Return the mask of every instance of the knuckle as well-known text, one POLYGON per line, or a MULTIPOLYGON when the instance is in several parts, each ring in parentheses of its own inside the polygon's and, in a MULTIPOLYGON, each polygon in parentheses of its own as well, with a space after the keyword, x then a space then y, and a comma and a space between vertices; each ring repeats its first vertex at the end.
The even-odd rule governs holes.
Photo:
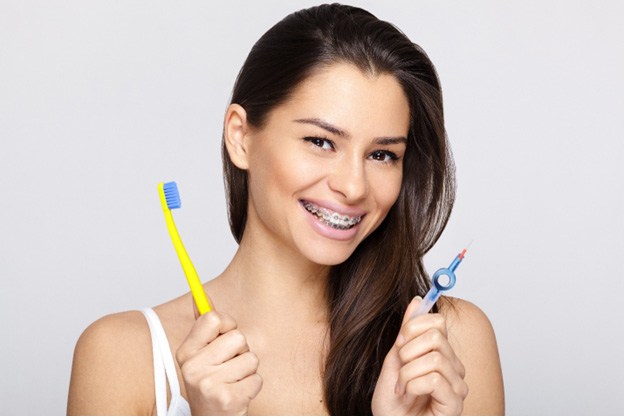
POLYGON ((185 380, 191 383, 195 382, 199 379, 200 371, 198 367, 194 365, 193 361, 189 360, 181 365, 180 369, 185 380))
POLYGON ((432 316, 433 326, 438 327, 436 328, 442 329, 446 327, 446 319, 440 314, 433 314, 432 316))
POLYGON ((418 381, 416 380, 411 380, 406 384, 405 388, 405 392, 412 396, 420 394, 420 385, 418 381))
POLYGON ((263 385, 263 380, 262 376, 256 373, 253 376, 255 382, 256 392, 259 392, 263 385))
POLYGON ((442 385, 443 379, 440 373, 436 372, 434 372, 430 374, 430 382, 433 387, 438 388, 442 385))
POLYGON ((463 364, 464 363, 459 362, 459 367, 458 365, 459 370, 458 372, 460 376, 462 379, 466 376, 466 372, 465 367, 463 364))
POLYGON ((441 343, 444 337, 437 329, 433 329, 429 331, 429 335, 428 335, 430 343, 434 346, 439 346, 441 343))
POLYGON ((460 393, 460 396, 464 399, 468 396, 469 392, 469 389, 468 384, 467 384, 463 381, 462 381, 460 393))
POLYGON ((254 353, 252 352, 248 352, 249 360, 251 364, 251 366, 255 369, 257 369, 259 365, 259 360, 258 356, 254 353))
POLYGON ((227 390, 221 390, 216 396, 215 401, 219 404, 220 408, 225 409, 223 410, 228 410, 232 408, 235 401, 232 394, 227 390))
POLYGON ((175 357, 177 362, 182 365, 186 362, 187 355, 182 346, 175 352, 175 357))
POLYGON ((219 328, 221 324, 221 318, 219 314, 215 311, 212 311, 202 316, 203 317, 205 317, 204 320, 207 324, 208 325, 214 328, 219 328))
POLYGON ((212 392, 214 389, 214 381, 209 377, 205 377, 200 379, 197 381, 197 388, 198 386, 200 392, 205 396, 209 396, 212 392))
POLYGON ((434 351, 429 354, 429 359, 432 364, 437 367, 443 363, 444 359, 443 355, 440 352, 434 351))
POLYGON ((410 339, 412 335, 416 334, 420 325, 418 321, 411 320, 413 321, 409 321, 405 326, 406 335, 405 333, 405 335, 408 340, 410 339))
POLYGON ((188 377, 192 372, 190 364, 187 362, 183 362, 185 363, 180 363, 180 369, 183 375, 183 376, 188 377))
POLYGON ((399 358, 400 359, 402 363, 404 363, 408 362, 410 358, 408 348, 407 350, 407 346, 403 346, 398 352, 399 358))
POLYGON ((236 329, 229 331, 230 338, 232 339, 233 344, 237 347, 242 347, 246 346, 247 342, 246 343, 246 338, 240 330, 236 329))

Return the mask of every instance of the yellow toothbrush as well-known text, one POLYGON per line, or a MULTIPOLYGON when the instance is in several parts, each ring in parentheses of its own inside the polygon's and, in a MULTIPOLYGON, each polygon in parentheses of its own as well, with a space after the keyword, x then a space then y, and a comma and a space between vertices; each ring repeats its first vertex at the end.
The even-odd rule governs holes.
POLYGON ((159 193, 163 211, 165 216, 167 228, 187 279, 190 289, 200 315, 211 311, 212 309, 209 303, 200 280, 188 254, 185 249, 174 222, 171 210, 176 209, 181 207, 181 201, 176 182, 161 183, 158 186, 159 193))

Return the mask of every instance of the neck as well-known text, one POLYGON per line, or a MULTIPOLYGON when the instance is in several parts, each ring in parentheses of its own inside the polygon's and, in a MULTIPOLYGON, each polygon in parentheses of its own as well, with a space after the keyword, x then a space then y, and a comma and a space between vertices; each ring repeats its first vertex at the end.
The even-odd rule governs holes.
POLYGON ((230 294, 227 309, 237 316, 237 320, 258 325, 274 326, 278 323, 297 325, 304 323, 321 323, 327 321, 327 311, 326 290, 329 267, 312 263, 285 245, 250 233, 245 233, 235 257, 223 273, 216 279, 223 288, 223 293, 230 294))

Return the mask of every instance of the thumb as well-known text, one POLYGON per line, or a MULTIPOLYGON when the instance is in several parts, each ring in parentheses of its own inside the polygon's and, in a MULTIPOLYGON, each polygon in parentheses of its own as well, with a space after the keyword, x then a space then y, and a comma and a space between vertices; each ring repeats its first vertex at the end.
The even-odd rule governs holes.
MULTIPOLYGON (((199 309, 198 311, 197 305, 194 299, 195 298, 191 296, 191 301, 193 309, 194 316, 195 320, 200 317, 199 309)), ((214 304, 208 295, 206 295, 206 297, 208 301, 209 306, 213 306, 212 307, 214 311, 214 304)))
POLYGON ((195 321, 200 315, 197 306, 193 297, 191 297, 191 301, 193 309, 195 321))
POLYGON ((413 314, 418 308, 420 305, 422 301, 422 297, 421 296, 417 296, 412 299, 412 300, 408 306, 405 313, 403 318, 402 325, 409 321, 411 318, 413 314))
POLYGON ((412 300, 405 311, 401 326, 401 330, 400 330, 395 343, 397 347, 401 347, 405 341, 404 336, 400 333, 403 327, 411 318, 413 314, 420 305, 422 301, 422 297, 416 295, 412 300))

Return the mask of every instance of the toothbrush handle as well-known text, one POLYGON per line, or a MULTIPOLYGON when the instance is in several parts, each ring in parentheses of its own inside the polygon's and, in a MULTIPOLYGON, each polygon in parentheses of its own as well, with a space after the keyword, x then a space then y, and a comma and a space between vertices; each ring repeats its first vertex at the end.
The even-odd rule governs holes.
POLYGON ((462 260, 458 257, 452 263, 449 268, 441 268, 434 273, 432 280, 433 285, 427 294, 426 294, 417 310, 412 314, 412 318, 428 313, 442 294, 443 291, 448 291, 455 285, 456 279, 455 275, 453 271, 462 260), (439 281, 441 276, 445 276, 448 277, 448 282, 446 285, 439 281))
POLYGON ((455 271, 455 270, 459 265, 462 262, 463 258, 461 254, 457 256, 456 256, 450 265, 448 269, 453 272, 455 271))
POLYGON ((440 296, 441 292, 434 286, 432 286, 428 293, 424 297, 416 311, 412 314, 411 318, 426 314, 431 310, 433 306, 440 296))
POLYGON ((193 297, 200 315, 201 315, 212 310, 205 293, 203 289, 203 286, 179 235, 172 216, 170 210, 165 210, 166 225, 175 249, 183 269, 193 297))
POLYGON ((448 268, 441 268, 435 272, 432 278, 432 287, 425 296, 418 308, 412 315, 411 318, 426 314, 430 311, 443 292, 452 289, 456 282, 455 270, 459 265, 461 263, 466 252, 466 248, 464 251, 457 255, 451 263, 448 268), (448 282, 445 284, 439 280, 442 275, 448 277, 448 282))

